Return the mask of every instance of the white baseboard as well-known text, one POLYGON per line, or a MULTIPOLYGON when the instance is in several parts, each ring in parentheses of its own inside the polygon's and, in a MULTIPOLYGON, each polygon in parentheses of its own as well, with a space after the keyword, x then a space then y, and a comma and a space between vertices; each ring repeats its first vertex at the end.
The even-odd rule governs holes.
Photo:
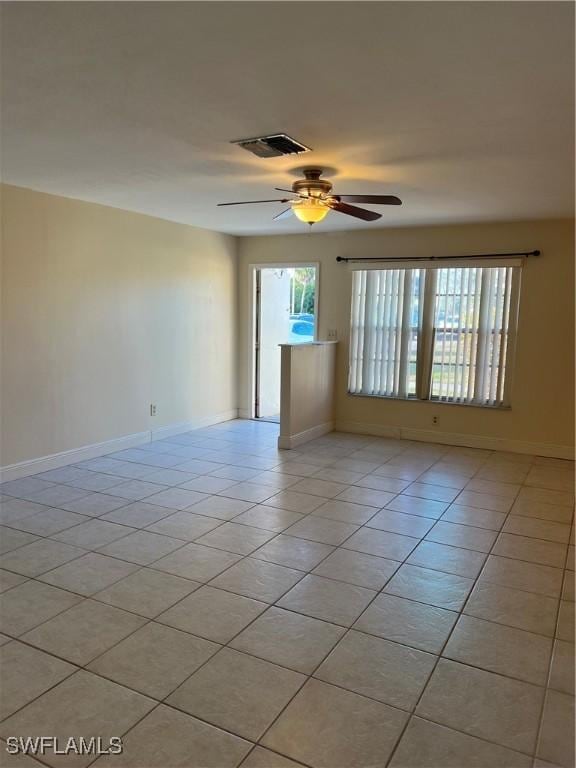
POLYGON ((392 427, 368 423, 343 421, 336 423, 335 429, 338 431, 395 438, 402 439, 492 450, 573 460, 575 456, 574 448, 570 446, 515 440, 477 435, 469 435, 458 433, 439 432, 434 430, 425 430, 410 428, 392 427))
POLYGON ((158 440, 165 439, 169 437, 234 419, 238 418, 238 409, 233 409, 228 411, 208 417, 159 427, 151 429, 151 440, 158 440))
MULTIPOLYGON (((325 423, 291 436, 278 438, 278 448, 291 449, 317 438, 334 430, 352 433, 486 449, 574 460, 574 449, 570 446, 531 442, 456 433, 450 433, 354 422, 341 421, 325 423)), ((12 480, 72 464, 85 460, 186 432, 230 420, 243 415, 235 409, 201 419, 169 425, 54 454, 0 467, 0 482, 12 480)))
POLYGON ((334 430, 334 422, 326 422, 326 423, 319 425, 299 433, 289 436, 278 436, 278 448, 283 449, 291 449, 324 435, 334 430))
POLYGON ((234 409, 223 413, 201 419, 170 425, 125 436, 94 444, 12 464, 0 468, 0 482, 17 479, 38 473, 58 468, 125 449, 138 446, 156 440, 236 418, 238 410, 234 409))
POLYGON ((242 419, 251 419, 253 418, 253 414, 251 410, 250 409, 246 409, 240 408, 238 412, 238 417, 242 419))
POLYGON ((334 431, 382 437, 387 437, 397 439, 402 439, 401 428, 376 424, 368 424, 360 422, 336 421, 334 431))
POLYGON ((0 468, 0 481, 13 480, 54 469, 121 450, 134 447, 150 442, 150 431, 145 431, 86 446, 5 466, 0 468))

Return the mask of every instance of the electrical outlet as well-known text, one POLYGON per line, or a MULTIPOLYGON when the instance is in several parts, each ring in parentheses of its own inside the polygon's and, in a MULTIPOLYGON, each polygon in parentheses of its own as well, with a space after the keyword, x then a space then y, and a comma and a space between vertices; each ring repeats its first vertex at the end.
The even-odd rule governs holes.
POLYGON ((157 408, 156 404, 150 404, 150 416, 156 416, 157 414, 157 408))
POLYGON ((329 341, 336 341, 338 337, 338 333, 336 329, 330 329, 329 328, 327 337, 329 341))
POLYGON ((439 423, 439 419, 438 416, 433 416, 432 419, 432 423, 436 425, 437 424, 439 423))

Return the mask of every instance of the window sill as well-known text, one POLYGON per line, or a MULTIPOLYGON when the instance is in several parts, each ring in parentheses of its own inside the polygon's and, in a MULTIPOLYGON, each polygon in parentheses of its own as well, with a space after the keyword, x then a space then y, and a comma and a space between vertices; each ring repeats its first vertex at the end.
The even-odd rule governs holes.
POLYGON ((437 399, 420 399, 415 396, 404 397, 380 395, 375 395, 363 393, 355 393, 348 391, 347 393, 349 397, 370 398, 394 401, 399 402, 428 404, 436 406, 446 406, 472 408, 477 408, 502 411, 512 411, 511 405, 493 405, 473 403, 454 402, 437 399))

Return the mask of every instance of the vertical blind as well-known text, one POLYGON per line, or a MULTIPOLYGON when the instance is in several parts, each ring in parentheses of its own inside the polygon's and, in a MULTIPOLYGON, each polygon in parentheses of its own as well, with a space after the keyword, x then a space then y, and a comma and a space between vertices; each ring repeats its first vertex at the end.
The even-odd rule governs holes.
POLYGON ((417 338, 419 322, 418 317, 420 281, 420 270, 390 269, 392 270, 358 271, 353 273, 352 313, 350 349, 350 377, 349 388, 351 392, 376 395, 405 397, 415 394, 415 342, 417 338))
POLYGON ((519 268, 512 266, 484 267, 457 267, 444 268, 359 270, 353 273, 351 321, 349 391, 356 394, 423 399, 483 405, 508 405, 509 378, 506 374, 512 354, 515 332, 518 294, 519 268))

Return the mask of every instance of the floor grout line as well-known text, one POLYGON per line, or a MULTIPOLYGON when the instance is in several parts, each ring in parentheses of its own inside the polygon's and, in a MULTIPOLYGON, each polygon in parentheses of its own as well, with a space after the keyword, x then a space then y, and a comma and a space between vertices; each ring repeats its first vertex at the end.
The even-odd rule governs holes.
MULTIPOLYGON (((191 678, 200 669, 212 659, 213 659, 218 652, 223 648, 225 648, 229 646, 229 644, 233 642, 236 637, 243 632, 256 621, 263 616, 270 607, 281 607, 276 605, 284 596, 286 594, 290 591, 302 581, 302 579, 306 577, 306 575, 312 575, 340 583, 346 584, 350 584, 350 582, 347 582, 343 580, 325 576, 321 574, 315 574, 314 571, 326 558, 330 557, 331 554, 341 548, 346 550, 347 551, 352 552, 356 552, 359 550, 351 550, 345 547, 345 544, 347 540, 357 532, 355 531, 352 533, 338 545, 327 545, 333 547, 333 549, 328 553, 325 556, 322 560, 314 565, 313 568, 306 571, 302 570, 303 571, 299 571, 303 574, 296 584, 292 586, 285 592, 272 603, 268 603, 267 606, 262 613, 257 616, 252 620, 238 632, 224 645, 220 644, 218 644, 222 646, 216 651, 216 653, 212 655, 207 659, 206 658, 205 662, 192 673, 181 682, 179 686, 167 695, 165 698, 172 695, 172 693, 191 678)), ((100 653, 97 657, 86 663, 90 664, 92 663, 103 655, 104 655, 113 648, 120 643, 127 639, 136 632, 153 622, 158 624, 162 626, 171 626, 169 625, 165 625, 160 622, 156 621, 162 613, 178 604, 180 602, 186 599, 196 592, 197 590, 202 588, 202 586, 212 586, 210 582, 216 579, 221 575, 231 568, 233 568, 236 564, 241 562, 247 558, 251 558, 252 559, 257 560, 260 562, 268 562, 271 564, 276 565, 280 567, 287 567, 280 564, 274 563, 270 561, 266 561, 260 560, 256 557, 254 556, 258 553, 257 552, 261 547, 258 548, 258 549, 246 554, 235 553, 240 555, 240 559, 237 562, 233 563, 225 569, 219 574, 213 577, 209 580, 206 582, 200 582, 200 583, 191 579, 187 579, 192 583, 200 584, 200 586, 199 586, 191 592, 186 595, 178 600, 177 602, 168 607, 163 609, 160 614, 159 614, 155 617, 151 619, 147 617, 142 617, 141 615, 131 611, 126 611, 126 612, 131 614, 137 616, 142 619, 146 619, 143 624, 131 633, 125 637, 124 637, 119 641, 109 648, 105 650, 101 655, 100 653)), ((378 635, 373 635, 370 633, 363 630, 354 629, 354 625, 358 619, 354 622, 349 626, 345 628, 345 632, 344 633, 330 651, 327 652, 327 653, 311 673, 307 675, 305 680, 300 687, 296 693, 292 696, 288 702, 274 720, 268 727, 264 733, 260 738, 258 741, 259 744, 262 738, 263 739, 265 735, 273 726, 281 716, 282 714, 289 705, 291 701, 295 698, 302 689, 303 686, 311 679, 318 669, 324 662, 328 656, 335 651, 335 650, 348 634, 352 631, 362 632, 364 634, 371 637, 381 637, 378 635)), ((459 622, 455 622, 439 654, 430 654, 432 655, 436 655, 436 661, 433 668, 428 677, 426 683, 422 689, 422 690, 418 698, 418 701, 414 708, 410 711, 411 713, 408 718, 406 722, 405 728, 403 730, 396 743, 394 750, 391 754, 389 760, 392 760, 395 751, 403 736, 403 734, 406 728, 414 715, 414 713, 419 702, 428 687, 437 665, 438 665, 440 658, 444 658, 441 654, 443 653, 450 638, 456 627, 458 623, 459 622)), ((481 577, 482 573, 483 572, 487 562, 492 552, 492 550, 498 541, 503 528, 505 526, 506 522, 508 519, 512 514, 512 506, 514 502, 512 502, 509 508, 504 521, 503 522, 502 527, 499 532, 497 531, 493 531, 491 532, 496 533, 496 537, 491 547, 489 552, 483 553, 485 552, 479 553, 483 555, 484 555, 485 558, 483 567, 473 579, 471 579, 473 582, 473 587, 478 583, 481 577)), ((426 534, 422 537, 411 537, 407 536, 404 534, 394 534, 397 535, 403 536, 406 538, 413 538, 417 542, 411 550, 402 561, 391 560, 390 558, 383 557, 379 555, 371 555, 371 553, 363 553, 374 557, 379 557, 382 559, 388 560, 389 562, 393 562, 398 564, 396 569, 393 573, 397 573, 400 568, 404 565, 406 564, 406 562, 411 556, 414 551, 419 545, 421 542, 426 541, 430 541, 424 537, 428 534, 426 534)), ((442 453, 433 460, 431 464, 428 465, 426 469, 422 470, 422 472, 414 479, 407 481, 411 484, 415 482, 418 482, 418 478, 423 474, 425 474, 429 472, 431 468, 435 466, 437 463, 446 461, 448 458, 450 454, 450 449, 451 448, 447 447, 447 450, 442 453)), ((483 470, 484 466, 490 457, 494 456, 497 452, 490 451, 486 451, 482 453, 486 455, 483 462, 481 462, 477 469, 476 469, 474 474, 468 478, 467 483, 467 484, 470 483, 475 476, 477 474, 483 470)), ((394 575, 395 574, 392 574, 382 587, 378 590, 372 590, 376 592, 370 601, 365 607, 361 613, 360 616, 364 613, 381 594, 391 594, 389 593, 385 593, 384 590, 386 586, 386 585, 394 575)), ((133 572, 136 573, 140 572, 143 568, 147 568, 151 570, 155 570, 160 572, 162 573, 166 573, 168 572, 163 571, 159 571, 159 569, 154 569, 153 567, 154 563, 159 562, 156 560, 151 563, 146 564, 144 565, 140 563, 135 564, 133 561, 128 561, 130 560, 125 561, 121 558, 115 558, 122 562, 126 562, 139 566, 137 570, 133 572)), ((545 567, 551 567, 555 568, 561 572, 565 574, 567 571, 566 567, 566 562, 569 552, 569 550, 567 546, 566 549, 566 555, 564 559, 564 567, 563 569, 556 566, 551 566, 543 564, 539 564, 529 560, 525 561, 524 560, 520 560, 520 562, 525 562, 530 563, 534 565, 541 565, 545 567)), ((103 601, 98 601, 97 597, 94 595, 98 594, 96 593, 93 595, 88 596, 84 595, 77 595, 77 593, 74 593, 69 590, 65 590, 67 588, 57 587, 59 589, 63 589, 64 591, 68 591, 71 593, 69 594, 74 594, 82 598, 78 604, 77 602, 77 605, 81 605, 83 600, 90 599, 92 599, 102 604, 111 605, 108 603, 103 603, 103 601)), ((28 577, 22 574, 16 574, 30 580, 34 581, 45 584, 48 582, 44 582, 40 579, 36 577, 41 576, 54 570, 57 570, 62 565, 59 565, 52 568, 42 574, 36 574, 38 575, 35 577, 28 577)), ((512 678, 508 676, 504 675, 500 673, 492 672, 490 670, 486 670, 481 667, 475 667, 474 665, 468 664, 464 662, 458 662, 454 661, 453 663, 459 663, 464 665, 462 666, 467 666, 487 672, 491 674, 498 674, 503 677, 510 679, 518 680, 518 678, 512 678)), ((383 530, 381 529, 376 529, 370 528, 370 527, 369 523, 371 519, 383 509, 386 509, 386 507, 382 507, 384 508, 374 508, 374 514, 369 519, 367 522, 362 524, 358 525, 357 530, 359 530, 364 527, 369 528, 372 530, 383 530)), ((316 474, 316 472, 320 472, 324 469, 328 469, 334 464, 342 460, 343 456, 334 456, 334 460, 330 462, 330 464, 323 466, 319 467, 319 469, 313 474, 316 474)), ((328 517, 322 517, 321 515, 315 514, 314 515, 315 510, 312 510, 314 511, 308 513, 303 517, 300 519, 302 520, 306 519, 310 517, 320 517, 325 520, 329 520, 332 522, 341 522, 328 517)), ((197 539, 189 540, 180 540, 183 542, 182 545, 174 550, 172 551, 176 552, 180 551, 182 548, 191 543, 197 543, 198 538, 200 538, 206 534, 200 534, 197 538, 197 539)), ((114 557, 114 555, 106 555, 106 553, 99 552, 96 550, 85 550, 78 558, 74 558, 67 562, 73 562, 83 556, 89 552, 93 553, 94 554, 99 554, 104 555, 110 557, 114 557)), ((291 534, 287 533, 286 532, 287 528, 283 531, 266 531, 272 534, 274 534, 273 535, 269 541, 273 541, 278 535, 284 535, 291 536, 291 534)), ((165 519, 179 512, 184 511, 189 512, 193 514, 195 514, 192 507, 195 505, 191 505, 193 506, 183 510, 171 510, 171 512, 162 519, 165 519)), ((392 459, 401 457, 403 453, 410 451, 410 446, 415 444, 412 443, 403 451, 394 455, 394 456, 387 459, 384 463, 386 463, 392 459)), ((471 588, 466 599, 466 600, 459 611, 457 612, 459 616, 465 615, 464 614, 464 610, 469 598, 472 591, 472 588, 471 588)), ((211 530, 217 530, 227 523, 234 522, 234 518, 229 519, 231 520, 220 520, 219 524, 215 526, 216 527, 211 530)), ((553 599, 557 599, 557 609, 556 622, 557 624, 558 618, 558 611, 560 604, 560 600, 562 595, 563 583, 560 587, 561 591, 558 597, 553 599)), ((452 505, 453 504, 458 504, 457 500, 458 496, 457 495, 455 500, 451 502, 437 502, 440 503, 445 503, 447 506, 446 510, 441 515, 445 514, 452 505)), ((386 642, 391 642, 402 647, 408 648, 412 649, 414 647, 403 643, 399 643, 395 641, 391 640, 387 640, 387 638, 380 638, 386 640, 388 641, 386 642)), ((508 534, 510 535, 514 535, 521 536, 524 538, 529 538, 532 540, 539 541, 543 541, 549 543, 558 543, 556 542, 549 542, 548 540, 544 539, 538 539, 534 537, 528 537, 524 536, 521 534, 508 534)), ((476 550, 470 550, 466 547, 462 547, 456 544, 448 544, 442 546, 447 546, 452 547, 455 549, 461 549, 469 551, 478 551, 476 550)), ((280 493, 285 490, 289 491, 291 486, 286 487, 288 488, 279 488, 275 489, 275 492, 269 497, 266 498, 271 498, 278 493, 280 493)), ((39 536, 36 534, 32 534, 38 536, 38 539, 47 539, 53 541, 59 541, 56 539, 51 538, 51 536, 54 536, 58 534, 56 533, 55 533, 48 536, 39 536)), ((138 502, 149 503, 145 501, 147 497, 144 498, 139 500, 132 500, 128 501, 126 505, 122 505, 124 506, 128 506, 134 502, 138 502)), ((346 501, 336 498, 332 498, 326 499, 326 497, 320 497, 318 498, 322 498, 325 500, 321 503, 324 504, 328 501, 346 501)), ((399 495, 403 495, 414 499, 418 499, 421 497, 412 496, 409 494, 404 494, 401 492, 395 494, 394 497, 395 498, 399 495)), ((62 613, 70 609, 64 609, 64 611, 62 611, 57 614, 49 619, 46 620, 46 622, 42 622, 39 626, 51 620, 62 613)), ((282 665, 275 662, 267 662, 269 663, 273 663, 277 666, 284 669, 288 669, 292 671, 296 671, 291 668, 287 667, 283 667, 282 665)), ((222 493, 218 493, 216 494, 207 494, 207 496, 214 496, 218 497, 221 496, 225 498, 229 498, 231 497, 227 497, 222 493)), ((377 701, 381 703, 379 699, 372 699, 371 697, 367 696, 364 695, 366 694, 360 694, 356 693, 355 695, 365 696, 364 697, 364 698, 368 698, 368 699, 373 701, 377 701)), ((160 701, 159 701, 157 705, 149 712, 145 715, 143 716, 145 717, 153 711, 162 703, 164 703, 164 700, 160 701)), ((85 523, 89 522, 89 520, 88 519, 80 523, 76 524, 67 529, 63 529, 65 530, 69 530, 72 528, 85 523)), ((107 589, 114 584, 118 583, 118 582, 123 580, 123 579, 127 577, 122 577, 122 578, 112 584, 108 585, 102 590, 99 591, 103 591, 107 589)), ((255 655, 245 651, 236 651, 239 652, 244 653, 248 655, 249 656, 256 658, 262 658, 255 655)), ((441 516, 440 518, 434 519, 434 522, 431 530, 434 530, 433 529, 439 521, 442 521, 441 516)), ((223 549, 220 547, 211 547, 212 548, 217 551, 228 552, 230 551, 228 550, 223 549)), ((301 614, 297 611, 292 611, 291 609, 283 608, 281 609, 286 610, 294 613, 298 615, 303 615, 305 616, 308 614, 301 614)), ((253 503, 252 507, 248 508, 251 509, 260 504, 262 504, 266 505, 266 500, 262 501, 264 502, 254 503, 253 503)), ((352 691, 351 691, 343 686, 340 686, 336 684, 335 687, 337 687, 343 690, 354 693, 356 692, 352 691)), ((162 471, 163 467, 159 466, 155 466, 153 472, 162 471)), ((102 675, 98 675, 102 678, 107 680, 109 679, 113 682, 119 685, 123 685, 121 683, 117 683, 110 678, 108 678, 102 675)), ((120 541, 127 536, 131 535, 130 533, 126 533, 126 534, 119 538, 114 541, 120 541)), ((303 477, 298 475, 299 479, 295 482, 297 483, 304 479, 308 479, 308 476, 303 477)), ((445 573, 441 569, 432 567, 431 570, 434 570, 440 573, 445 573)), ((239 594, 230 590, 223 589, 222 587, 217 587, 217 589, 221 589, 224 591, 230 591, 231 594, 239 594)), ((517 591, 525 592, 528 594, 540 594, 538 593, 534 593, 527 590, 519 590, 517 591)), ((56 658, 61 658, 56 655, 46 651, 44 651, 40 647, 40 650, 44 652, 54 656, 56 658)), ((355 486, 354 484, 344 483, 347 485, 351 488, 358 487, 362 487, 360 486, 355 486)), ((303 540, 304 541, 315 541, 312 539, 305 539, 301 537, 296 536, 295 538, 299 538, 303 540)), ((474 526, 468 526, 474 528, 478 530, 491 530, 489 529, 485 529, 474 526)), ((137 528, 132 533, 143 530, 144 531, 146 531, 146 528, 137 528)), ((91 519, 98 519, 101 517, 99 516, 88 516, 90 520, 91 519)), ((552 654, 550 654, 548 673, 549 674, 552 656, 552 654)), ((14 585, 14 586, 7 589, 6 592, 8 592, 20 585, 14 585)), ((419 603, 420 601, 415 600, 412 598, 400 598, 403 599, 408 599, 412 601, 412 602, 416 602, 419 603)), ((517 491, 517 496, 520 492, 520 489, 524 486, 524 482, 523 482, 519 484, 521 488, 517 491)), ((226 732, 226 729, 221 728, 221 726, 215 726, 212 724, 210 724, 217 728, 226 732)), ((540 521, 545 523, 554 522, 549 520, 548 520, 544 519, 540 521)), ((186 632, 186 630, 179 630, 179 629, 175 627, 171 627, 171 628, 176 630, 177 631, 186 632)), ((352 453, 355 453, 358 449, 358 447, 353 447, 352 453)), ((175 488, 177 488, 177 486, 167 486, 168 490, 175 488)), ((43 691, 38 697, 35 698, 39 698, 44 695, 47 691, 43 691)), ((29 645, 25 641, 19 640, 17 637, 16 640, 20 642, 24 642, 25 645, 29 645)), ((518 558, 506 558, 515 561, 517 561, 520 559, 518 558)), ((478 493, 490 493, 487 491, 475 491, 478 493)), ((485 739, 482 739, 482 737, 477 737, 475 738, 480 738, 484 741, 487 741, 487 743, 493 743, 485 739)), ((125 733, 127 733, 133 728, 137 725, 135 724, 131 726, 131 728, 125 733)), ((465 525, 467 524, 455 523, 451 523, 454 525, 465 525)), ((187 634, 192 635, 190 636, 200 637, 191 633, 187 632, 187 634)), ((181 710, 177 707, 172 707, 177 710, 185 712, 185 710, 181 710)), ((200 546, 205 546, 210 547, 210 545, 211 544, 204 544, 204 543, 200 546)), ((243 512, 249 510, 245 510, 240 513, 239 512, 237 516, 238 516, 245 513, 243 512)), ((23 547, 18 547, 11 551, 17 551, 17 550, 22 548, 23 547)), ((132 689, 127 686, 121 686, 126 688, 129 690, 135 690, 133 689, 132 689)), ((271 470, 261 469, 263 470, 259 470, 260 472, 269 471, 271 470)), ((394 708, 399 710, 400 711, 405 711, 407 710, 402 710, 398 707, 394 707, 394 708)), ((84 665, 77 668, 79 669, 85 669, 84 665)), ((109 494, 105 491, 104 495, 114 495, 111 493, 109 494)), ((399 512, 399 514, 411 514, 409 513, 403 512, 399 512)), ((27 706, 33 702, 27 702, 27 703, 23 708, 27 706)), ((322 479, 320 478, 315 478, 312 474, 311 479, 322 479)), ((416 566, 418 567, 429 568, 429 566, 416 566)), ((187 577, 178 576, 178 578, 186 579, 187 577)), ((426 651, 422 651, 422 649, 416 649, 419 650, 425 653, 431 653, 426 651)), ((91 670, 86 670, 88 671, 92 674, 98 674, 91 671, 91 670)), ((160 559, 165 556, 172 554, 173 553, 167 553, 167 555, 163 555, 160 559)), ((463 490, 458 490, 458 494, 459 496, 462 491, 463 490)), ((553 644, 556 638, 552 638, 551 640, 553 644)), ((147 694, 141 694, 141 692, 137 691, 134 692, 147 696, 145 695, 147 694)), ((371 443, 366 441, 365 445, 369 445, 371 443)), ((246 526, 249 527, 258 528, 258 526, 246 526)), ((248 754, 254 749, 256 745, 254 745, 251 750, 248 754)), ((415 517, 422 517, 419 515, 412 515, 415 517)), ((268 541, 261 546, 266 546, 266 543, 270 543, 268 541)), ((33 648, 36 648, 36 646, 31 645, 29 646, 33 648)), ((187 459, 181 463, 185 463, 189 460, 187 459)), ((276 467, 282 466, 281 465, 281 461, 280 464, 276 465, 276 467)), ((529 472, 526 472, 525 478, 527 477, 529 472)), ((430 603, 421 603, 426 605, 430 605, 430 603)), ((250 482, 250 480, 246 481, 238 481, 241 482, 250 482)), ((388 503, 392 502, 395 499, 391 499, 388 503)), ((149 523, 150 526, 156 524, 154 523, 149 523)), ((152 533, 157 533, 152 531, 147 531, 147 532, 152 533)), ((240 444, 242 441, 240 438, 238 441, 240 444)), ((109 512, 106 512, 102 515, 109 514, 109 512)), ((532 464, 529 465, 532 466, 536 466, 538 465, 532 464)), ((298 569, 290 568, 292 569, 290 570, 300 570, 298 569)), ((207 638, 200 638, 206 640, 210 640, 207 638)), ((431 518, 421 518, 429 520, 431 518)), ((158 534, 158 533, 155 535, 166 535, 164 534, 158 534)), ((170 537, 170 536, 167 538, 178 538, 176 537, 170 537)), ((361 585, 357 585, 355 586, 361 587, 363 586, 361 585)), ((67 659, 63 659, 69 663, 70 663, 67 659)), ((39 503, 41 504, 43 502, 36 502, 34 503, 39 503)), ((11 528, 13 527, 9 525, 7 527, 11 528)), ((175 574, 170 574, 168 573, 168 575, 177 575, 175 574)), ((128 577, 133 575, 134 574, 129 574, 128 577)), ((515 589, 517 588, 513 588, 509 587, 509 589, 515 589)), ((325 621, 324 619, 320 619, 320 621, 325 621)), ((537 633, 531 633, 539 636, 537 633)), ((329 685, 334 685, 333 683, 329 683, 329 685)), ((198 719, 202 721, 202 718, 196 718, 198 719)), ((248 755, 242 760, 244 761, 247 757, 248 755)), ((359 444, 355 441, 356 446, 359 444)), ((202 460, 210 460, 208 459, 199 459, 202 460)), ((50 509, 54 509, 54 508, 53 507, 49 507, 50 509)), ((243 523, 237 523, 239 524, 246 525, 243 523)), ((266 529, 257 529, 260 530, 268 530, 266 529)), ((298 491, 296 492, 302 493, 302 491, 298 491)), ((12 529, 16 530, 20 529, 14 528, 12 529)), ((499 556, 505 558, 507 557, 505 556, 499 556)), ((482 620, 486 621, 490 621, 488 620, 482 619, 482 620)), ((386 706, 394 706, 389 704, 386 706)), ((371 472, 366 473, 371 475, 371 472)), ((202 478, 206 475, 201 475, 202 478)), ((40 513, 32 513, 35 514, 42 514, 40 513)), ((386 530, 381 532, 386 533, 386 530)), ((457 577, 460 578, 467 578, 465 577, 457 577)), ((191 716, 194 717, 198 717, 195 715, 191 716)), ((367 475, 362 476, 366 478, 367 475)), ((116 523, 120 525, 123 523, 116 523)), ((458 576, 456 574, 452 574, 450 575, 454 575, 458 576)), ((111 606, 116 608, 118 606, 111 606)), ((31 700, 35 702, 36 699, 31 700)), ((107 546, 108 545, 103 545, 103 547, 107 546)), ((250 598, 253 599, 259 599, 257 598, 250 598)), ((514 464, 514 461, 510 463, 514 464)), ((225 464, 221 466, 227 466, 225 464)), ((127 480, 128 483, 131 480, 127 480)), ((109 489, 112 491, 113 489, 114 488, 109 489)), ((425 498, 424 501, 428 501, 425 498)), ((120 509, 124 507, 122 507, 117 508, 120 509)), ((283 511, 280 509, 279 507, 279 511, 283 511)), ((541 520, 538 518, 533 518, 536 519, 541 520)), ((451 573, 447 571, 446 571, 446 573, 451 573)), ((74 672, 70 674, 75 674, 75 672, 74 672)), ((239 734, 233 734, 237 736, 239 734)), ((528 487, 533 487, 531 486, 525 486, 528 487)), ((433 500, 428 500, 429 501, 435 501, 433 500)), ((113 522, 111 521, 105 521, 108 522, 113 522)), ((126 610, 124 609, 118 609, 121 610, 126 610)), ((342 626, 340 625, 334 625, 337 626, 342 626)), ((509 625, 503 625, 506 626, 511 626, 509 625)), ((526 683, 526 681, 522 681, 520 682, 525 682, 526 683)), ((0 494, 1 492, 1 487, 0 489, 0 494)), ((27 582, 22 582, 23 584, 27 582)), ((449 610, 447 609, 443 608, 445 609, 443 610, 449 610)), ((281 470, 278 472, 281 473, 281 470)), ((496 481, 499 482, 503 482, 501 481, 496 481)), ((78 514, 82 514, 80 513, 75 513, 78 514)), ((391 533, 395 533, 393 532, 388 532, 391 533)), ((325 622, 328 623, 332 623, 330 622, 325 622)), ((527 631, 525 630, 520 630, 523 631, 527 631)), ((244 737, 239 737, 242 738, 246 738, 244 737)), ((464 491, 466 487, 467 486, 465 486, 464 491)), ((55 509, 59 509, 56 507, 55 509)), ((25 546, 27 545, 23 545, 21 546, 25 546)), ((489 583, 491 582, 487 582, 485 583, 489 583)), ((50 585, 48 586, 52 586, 54 585, 50 585)), ((364 588, 366 589, 366 587, 362 587, 364 588)), ((315 618, 317 617, 313 617, 311 618, 315 618)), ((532 683, 532 685, 536 685, 534 684, 532 683)), ((98 759, 97 757, 94 759, 98 759)), ((321 446, 317 446, 320 447, 321 449, 321 446)), ((59 683, 55 684, 58 685, 59 683)), ((231 730, 230 733, 232 733, 231 730)), ((236 465, 231 465, 234 466, 236 465)), ((86 470, 89 471, 91 470, 86 470)), ((184 481, 187 482, 189 481, 184 481)), ((341 491, 344 492, 346 491, 341 491)), ((314 495, 316 494, 311 494, 314 495)), ((12 497, 15 498, 17 497, 12 497)), ((354 503, 356 502, 351 502, 354 503)), ((44 505, 47 506, 49 505, 44 505)), ((214 518, 217 519, 219 518, 214 518)), ((131 526, 126 526, 129 527, 131 526)), ((74 546, 76 545, 71 545, 74 546)), ((563 546, 565 545, 560 545, 563 546)), ((213 642, 215 641, 210 641, 213 642)), ((69 678, 64 678, 67 679, 69 678)), ((59 681, 62 682, 64 681, 59 681)), ((541 687, 543 686, 538 686, 541 687)), ((152 699, 155 700, 157 699, 152 699)), ((171 705, 166 705, 169 706, 171 705)), ((10 717, 12 716, 11 714, 10 717)), ((428 718, 423 718, 426 719, 428 718)), ((139 722, 142 720, 138 721, 139 722)), ((252 740, 247 740, 250 741, 252 740)), ((501 746, 503 745, 498 745, 501 746)), ((276 753, 279 754, 281 753, 276 753)))
MULTIPOLYGON (((435 663, 421 691, 412 713, 397 741, 395 746, 386 763, 386 768, 390 765, 407 729, 410 722, 415 715, 416 711, 430 684, 440 661, 444 656, 445 651, 450 640, 460 621, 460 619, 464 612, 471 595, 481 575, 482 570, 476 578, 473 585, 469 591, 460 609, 458 618, 454 623, 438 655, 435 663)), ((497 541, 496 538, 490 550, 487 554, 486 561, 497 541)), ((503 525, 507 522, 505 519, 503 525)))
MULTIPOLYGON (((540 742, 544 720, 544 713, 549 690, 555 690, 550 688, 549 684, 555 649, 557 644, 558 637, 557 633, 562 603, 562 589, 561 591, 560 598, 557 604, 556 610, 554 635, 552 639, 552 646, 549 660, 547 670, 545 692, 542 701, 536 734, 535 744, 532 758, 536 759, 540 742)), ((564 564, 565 571, 569 555, 567 551, 564 564)))

